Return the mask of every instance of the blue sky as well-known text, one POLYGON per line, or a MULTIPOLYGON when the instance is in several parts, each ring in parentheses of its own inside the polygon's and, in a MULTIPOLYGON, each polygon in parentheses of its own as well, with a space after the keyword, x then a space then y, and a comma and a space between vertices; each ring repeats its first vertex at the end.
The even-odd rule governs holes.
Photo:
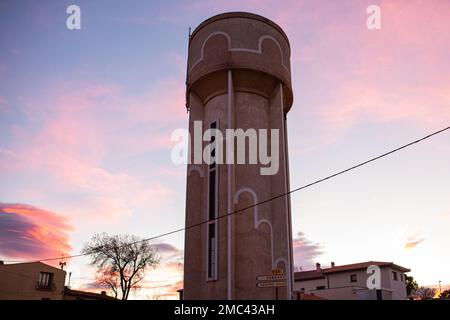
MULTIPOLYGON (((374 1, 287 1, 281 5, 274 1, 136 1, 61 1, 7 1, 0 2, 0 211, 20 224, 26 216, 31 229, 36 241, 51 235, 62 245, 50 245, 37 252, 13 251, 0 247, 1 258, 15 260, 59 256, 60 252, 77 253, 94 232, 128 233, 147 237, 184 226, 185 168, 170 163, 170 151, 175 143, 169 140, 172 130, 187 127, 188 118, 184 106, 184 88, 188 30, 212 15, 227 11, 248 11, 264 15, 282 25, 291 41, 294 105, 288 116, 291 180, 293 188, 347 167, 449 125, 450 119, 449 4, 445 1, 376 1, 382 9, 382 30, 371 31, 366 28, 366 7, 374 1), (67 30, 65 7, 74 3, 81 7, 82 30, 67 30)), ((450 148, 447 133, 348 174, 292 195, 296 264, 309 269, 315 262, 343 264, 368 260, 392 261, 409 268, 421 284, 450 283, 450 277, 442 267, 450 263, 445 244, 449 242, 450 206, 448 201, 450 148)), ((149 283, 140 296, 153 295, 155 286, 169 297, 180 284, 183 237, 181 233, 157 242, 171 245, 160 268, 149 273, 149 283)), ((74 274, 75 285, 82 287, 91 281, 87 259, 72 260, 68 267, 74 274)), ((22 248, 23 234, 15 240, 18 248, 22 248)))

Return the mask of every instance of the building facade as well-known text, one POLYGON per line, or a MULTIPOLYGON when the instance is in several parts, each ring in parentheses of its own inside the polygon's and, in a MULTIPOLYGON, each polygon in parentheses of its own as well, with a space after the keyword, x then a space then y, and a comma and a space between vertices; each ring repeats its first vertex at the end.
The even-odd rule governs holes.
POLYGON ((0 300, 116 300, 114 297, 108 296, 104 290, 100 294, 96 293, 70 289, 69 287, 65 286, 65 282, 66 272, 58 268, 39 262, 5 264, 0 260, 0 300))
POLYGON ((307 271, 295 272, 295 282, 294 289, 301 300, 302 294, 314 295, 323 298, 333 300, 403 300, 407 299, 405 272, 410 272, 409 269, 402 267, 391 262, 384 262, 370 261, 361 263, 336 266, 333 262, 330 268, 321 268, 320 264, 316 264, 316 269, 307 271), (379 287, 373 289, 368 287, 367 281, 373 272, 370 266, 376 266, 380 269, 379 287))
POLYGON ((45 264, 40 262, 9 264, 4 264, 0 261, 0 300, 63 300, 63 295, 66 272, 62 270, 45 264))
MULTIPOLYGON (((189 130, 191 139, 195 139, 195 124, 201 123, 202 133, 209 129, 218 129, 225 134, 225 129, 267 130, 270 149, 278 148, 276 173, 262 174, 260 169, 268 167, 260 162, 251 165, 250 151, 245 153, 245 164, 237 164, 236 153, 232 156, 235 163, 200 163, 194 158, 198 148, 205 148, 206 142, 192 146, 187 172, 184 295, 184 299, 276 299, 290 299, 293 285, 291 233, 290 196, 284 196, 258 206, 252 205, 289 191, 289 176, 286 116, 292 105, 293 99, 290 68, 290 46, 287 36, 279 26, 264 17, 249 13, 233 12, 218 15, 206 20, 197 27, 190 36, 187 72, 187 105, 189 112, 189 130), (274 288, 260 288, 256 286, 256 276, 270 274, 273 268, 281 268, 287 278, 285 287, 278 288, 278 295, 274 288), (278 130, 276 142, 273 138, 271 129, 278 130)), ((225 147, 224 155, 230 151, 225 147)))

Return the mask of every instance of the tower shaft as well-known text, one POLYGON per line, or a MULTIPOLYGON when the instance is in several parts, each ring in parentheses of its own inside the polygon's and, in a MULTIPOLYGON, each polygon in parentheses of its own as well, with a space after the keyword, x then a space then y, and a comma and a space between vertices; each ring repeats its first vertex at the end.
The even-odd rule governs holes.
MULTIPOLYGON (((251 137, 246 136, 246 150, 243 164, 238 164, 238 141, 235 145, 232 163, 198 163, 194 157, 198 147, 192 147, 187 173, 186 220, 185 253, 184 295, 185 299, 276 299, 290 299, 293 281, 290 200, 289 196, 283 196, 257 206, 253 205, 289 191, 289 174, 286 123, 286 116, 292 104, 292 95, 290 69, 290 47, 286 36, 280 27, 266 18, 248 13, 226 13, 208 19, 195 29, 190 39, 188 64, 187 93, 189 111, 189 131, 192 139, 196 139, 195 127, 201 122, 202 133, 209 129, 219 129, 226 138, 226 130, 240 129, 246 133, 256 131, 258 141, 257 164, 252 163, 251 137), (286 274, 286 286, 278 288, 261 288, 256 286, 256 276, 270 274, 273 268, 281 268, 286 274), (267 174, 268 164, 261 161, 261 133, 265 130, 267 135, 268 152, 277 163, 276 169, 267 174), (237 211, 231 215, 226 214, 237 211)), ((224 159, 231 148, 224 142, 224 159)), ((203 141, 200 147, 204 148, 210 143, 203 141)))

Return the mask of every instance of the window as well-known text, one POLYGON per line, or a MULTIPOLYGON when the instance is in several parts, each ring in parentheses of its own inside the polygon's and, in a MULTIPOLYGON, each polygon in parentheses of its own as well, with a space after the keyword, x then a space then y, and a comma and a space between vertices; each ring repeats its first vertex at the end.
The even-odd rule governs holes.
POLYGON ((212 279, 215 278, 216 264, 216 246, 215 227, 215 223, 211 223, 210 225, 209 223, 208 236, 209 234, 208 246, 209 250, 208 251, 208 259, 209 263, 208 272, 208 278, 212 279))
MULTIPOLYGON (((207 280, 217 280, 217 249, 218 243, 217 238, 218 228, 218 224, 216 219, 218 214, 217 209, 218 199, 217 195, 218 181, 217 176, 218 172, 216 160, 209 165, 208 174, 208 214, 207 235, 207 259, 208 263, 207 268, 207 280)), ((217 122, 213 122, 210 126, 211 129, 217 129, 217 122)), ((215 159, 215 148, 211 152, 211 157, 215 159)), ((214 134, 211 139, 212 144, 215 140, 214 134)))
POLYGON ((356 274, 352 274, 351 276, 350 274, 350 282, 357 282, 357 275, 356 274))
POLYGON ((209 171, 209 220, 213 220, 216 216, 216 212, 215 208, 216 204, 216 194, 215 190, 216 184, 216 170, 214 169, 209 171))
POLYGON ((397 272, 394 271, 392 272, 393 276, 393 280, 396 281, 398 280, 397 272))
POLYGON ((317 285, 316 290, 324 290, 325 288, 325 286, 318 286, 317 285))
POLYGON ((45 272, 40 272, 40 273, 37 285, 37 289, 52 289, 53 285, 53 279, 54 275, 53 273, 45 272))
POLYGON ((300 290, 302 294, 303 293, 305 292, 305 288, 301 288, 300 290))
MULTIPOLYGON (((210 165, 210 169, 216 166, 216 161, 215 157, 216 155, 215 148, 213 148, 211 152, 211 160, 213 160, 213 161, 210 165)), ((212 122, 210 126, 210 129, 217 129, 217 122, 212 122)), ((216 138, 215 135, 212 135, 211 138, 211 145, 214 146, 215 146, 215 142, 216 138)))
POLYGON ((403 282, 404 281, 403 274, 400 274, 400 280, 403 282))

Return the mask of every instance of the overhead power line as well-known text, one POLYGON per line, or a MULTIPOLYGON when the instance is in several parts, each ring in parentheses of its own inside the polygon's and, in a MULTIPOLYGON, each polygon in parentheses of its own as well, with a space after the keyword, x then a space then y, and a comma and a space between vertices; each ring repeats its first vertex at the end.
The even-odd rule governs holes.
MULTIPOLYGON (((228 213, 219 216, 213 219, 206 220, 184 227, 177 229, 151 237, 142 239, 137 241, 125 244, 119 248, 143 242, 150 241, 177 233, 195 228, 213 221, 217 221, 221 219, 261 205, 310 187, 348 172, 390 155, 413 145, 421 142, 450 129, 450 126, 449 126, 425 136, 375 157, 335 173, 307 184, 267 199, 228 213)), ((98 252, 102 252, 102 250, 97 250, 95 251, 60 257, 48 258, 39 260, 25 261, 19 261, 5 260, 5 262, 35 262, 52 261, 56 260, 81 257, 97 253, 98 252)))

